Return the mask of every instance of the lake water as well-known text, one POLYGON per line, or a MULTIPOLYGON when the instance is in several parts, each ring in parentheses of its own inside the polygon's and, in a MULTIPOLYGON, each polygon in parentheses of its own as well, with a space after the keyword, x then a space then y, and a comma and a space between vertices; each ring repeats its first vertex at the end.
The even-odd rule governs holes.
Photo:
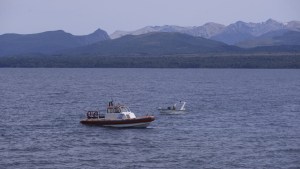
POLYGON ((300 70, 265 70, 231 69, 54 69, 0 69, 0 168, 22 169, 27 168, 130 168, 211 168, 222 169, 226 168, 289 169, 300 169, 300 70), (117 129, 85 126, 79 123, 87 110, 104 110, 107 104, 111 99, 128 105, 137 116, 148 114, 154 114, 157 119, 146 129, 117 129), (180 100, 186 101, 188 113, 183 115, 160 115, 155 108, 169 106, 180 100))

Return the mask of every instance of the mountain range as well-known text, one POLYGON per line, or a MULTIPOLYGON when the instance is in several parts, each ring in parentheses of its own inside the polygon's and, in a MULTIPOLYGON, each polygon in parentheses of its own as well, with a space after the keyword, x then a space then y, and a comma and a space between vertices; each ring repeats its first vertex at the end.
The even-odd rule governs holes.
POLYGON ((233 52, 241 51, 238 47, 225 44, 225 43, 199 37, 195 37, 190 35, 174 32, 154 32, 138 35, 128 35, 115 39, 100 42, 78 48, 64 51, 64 54, 80 55, 85 54, 103 56, 143 56, 153 56, 166 55, 183 54, 206 53, 233 52))
POLYGON ((209 38, 217 33, 222 31, 225 27, 225 26, 220 24, 214 23, 206 23, 206 24, 202 26, 186 27, 174 26, 170 25, 158 26, 149 26, 133 31, 117 31, 110 35, 111 38, 114 39, 121 37, 125 35, 139 35, 148 33, 153 32, 176 32, 181 33, 188 34, 192 36, 198 37, 209 38))
POLYGON ((24 35, 20 34, 8 34, 0 35, 0 56, 11 55, 31 53, 36 53, 51 54, 55 52, 71 48, 74 48, 91 44, 97 42, 110 39, 107 33, 101 29, 97 29, 96 31, 88 35, 78 36, 73 35, 65 32, 61 30, 53 31, 49 31, 41 33, 33 34, 28 34, 24 35))
POLYGON ((276 21, 272 19, 268 19, 267 21, 259 23, 247 23, 242 21, 238 21, 234 23, 227 26, 220 24, 211 22, 205 24, 201 26, 187 27, 182 27, 169 25, 161 26, 149 26, 133 31, 117 31, 109 36, 113 39, 118 38, 128 34, 133 35, 138 35, 147 33, 152 32, 176 32, 188 34, 197 37, 201 37, 219 41, 223 42, 227 44, 232 45, 248 40, 253 39, 262 35, 269 32, 280 30, 300 31, 300 21, 292 21, 285 23, 281 23, 276 21))
POLYGON ((55 31, 49 31, 41 33, 24 35, 20 34, 6 34, 0 35, 0 56, 31 55, 41 54, 50 55, 86 55, 109 56, 152 56, 184 54, 227 53, 265 51, 270 52, 274 51, 291 52, 296 52, 300 51, 300 21, 293 21, 286 23, 281 23, 271 19, 260 23, 248 23, 240 21, 226 26, 216 23, 207 23, 201 26, 188 27, 174 26, 169 25, 161 26, 149 26, 133 31, 117 31, 109 36, 106 31, 99 29, 88 35, 76 36, 61 30, 55 31))
POLYGON ((290 45, 300 45, 300 32, 296 31, 291 31, 284 29, 280 30, 278 30, 269 32, 255 38, 252 38, 248 40, 243 41, 236 44, 238 46, 244 48, 251 48, 261 46, 271 46, 290 45))

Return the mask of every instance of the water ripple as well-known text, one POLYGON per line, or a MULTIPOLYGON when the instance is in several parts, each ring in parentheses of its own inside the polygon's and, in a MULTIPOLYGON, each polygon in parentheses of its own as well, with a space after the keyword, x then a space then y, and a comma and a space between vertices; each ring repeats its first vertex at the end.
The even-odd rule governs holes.
POLYGON ((131 168, 252 168, 300 168, 299 158, 300 154, 300 88, 299 70, 248 70, 216 69, 1 69, 0 78, 7 81, 0 83, 0 158, 1 168, 131 168), (120 129, 93 127, 81 125, 79 121, 84 117, 84 112, 91 109, 104 111, 107 103, 111 99, 130 105, 133 112, 139 115, 150 113, 156 115, 156 121, 147 129, 120 129), (155 108, 169 105, 178 100, 187 100, 188 113, 181 115, 160 115, 155 108))

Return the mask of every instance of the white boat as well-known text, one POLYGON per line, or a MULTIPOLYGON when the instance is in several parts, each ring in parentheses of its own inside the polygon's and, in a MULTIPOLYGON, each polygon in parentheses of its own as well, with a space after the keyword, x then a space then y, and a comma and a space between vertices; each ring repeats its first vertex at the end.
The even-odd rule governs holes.
POLYGON ((83 124, 90 125, 94 125, 108 127, 117 127, 122 128, 126 127, 145 128, 149 126, 151 122, 155 120, 155 116, 148 116, 136 117, 134 113, 130 111, 130 109, 126 106, 119 104, 114 105, 113 101, 111 101, 108 106, 105 115, 101 115, 96 111, 89 111, 88 110, 86 119, 79 121, 83 124))
POLYGON ((186 102, 182 101, 178 102, 180 103, 176 103, 172 106, 165 108, 163 108, 159 107, 158 110, 159 110, 161 114, 182 114, 186 113, 186 109, 185 108, 186 102), (178 108, 179 107, 181 108, 178 108))

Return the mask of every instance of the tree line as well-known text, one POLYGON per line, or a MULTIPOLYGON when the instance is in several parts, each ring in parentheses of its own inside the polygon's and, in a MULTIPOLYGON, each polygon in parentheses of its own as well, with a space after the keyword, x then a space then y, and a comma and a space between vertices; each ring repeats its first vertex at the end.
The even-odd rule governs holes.
POLYGON ((20 56, 0 57, 0 67, 30 67, 35 68, 35 67, 58 68, 300 68, 300 54, 276 54, 230 55, 200 55, 194 54, 192 55, 180 55, 143 57, 139 56, 101 56, 93 55, 83 56, 85 55, 77 56, 66 56, 62 55, 48 56, 44 55, 20 56))

